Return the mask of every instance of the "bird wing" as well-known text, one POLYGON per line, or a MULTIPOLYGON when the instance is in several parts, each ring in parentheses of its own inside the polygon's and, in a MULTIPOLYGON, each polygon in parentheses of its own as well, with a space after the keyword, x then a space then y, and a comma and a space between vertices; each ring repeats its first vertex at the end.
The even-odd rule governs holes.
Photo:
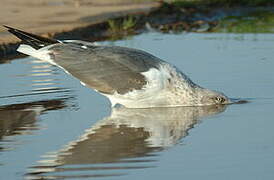
POLYGON ((113 46, 98 46, 79 41, 67 42, 55 44, 49 48, 50 55, 54 62, 63 68, 86 85, 104 94, 112 94, 116 92, 120 94, 125 94, 130 91, 142 89, 147 84, 146 77, 141 73, 148 71, 151 67, 157 68, 159 63, 161 60, 154 56, 143 51, 129 48, 113 46))
POLYGON ((107 46, 97 46, 91 43, 82 41, 72 40, 60 41, 43 37, 7 26, 3 26, 8 29, 8 31, 23 41, 17 50, 18 51, 31 56, 43 59, 55 65, 60 66, 88 86, 102 93, 108 94, 112 94, 116 92, 120 94, 124 94, 135 89, 142 89, 147 82, 146 77, 141 73, 147 71, 153 67, 157 68, 161 60, 143 51, 128 48, 107 46))

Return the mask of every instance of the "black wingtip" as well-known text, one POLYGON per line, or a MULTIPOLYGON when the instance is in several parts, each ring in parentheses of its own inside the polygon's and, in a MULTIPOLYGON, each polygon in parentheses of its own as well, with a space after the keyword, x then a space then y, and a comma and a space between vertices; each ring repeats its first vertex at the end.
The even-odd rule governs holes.
POLYGON ((10 29, 12 28, 6 25, 1 25, 4 27, 8 29, 10 29))
POLYGON ((58 41, 54 39, 47 38, 33 34, 26 32, 23 31, 6 25, 3 25, 3 27, 7 28, 10 33, 14 35, 18 38, 22 40, 24 43, 28 44, 34 48, 37 49, 39 49, 45 46, 52 44, 58 43, 58 41))
POLYGON ((16 29, 6 25, 1 25, 4 27, 10 32, 13 33, 11 31, 16 29))
POLYGON ((18 31, 16 30, 21 31, 19 30, 14 28, 6 25, 1 25, 4 27, 7 29, 8 29, 8 31, 12 33, 11 31, 18 31))
POLYGON ((2 26, 8 29, 13 29, 11 27, 3 24, 2 26))

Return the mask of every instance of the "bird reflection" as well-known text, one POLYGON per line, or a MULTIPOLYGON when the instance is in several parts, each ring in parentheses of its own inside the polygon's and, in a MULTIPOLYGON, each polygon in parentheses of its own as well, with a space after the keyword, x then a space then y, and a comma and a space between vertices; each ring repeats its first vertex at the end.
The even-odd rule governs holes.
MULTIPOLYGON (((57 99, 41 101, 32 102, 19 104, 15 104, 3 106, 0 106, 0 142, 1 142, 5 141, 5 137, 15 135, 26 134, 30 132, 31 130, 40 129, 35 124, 38 116, 42 113, 46 112, 47 111, 61 109, 65 107, 66 107, 65 102, 68 98, 60 98, 62 99, 57 99)), ((2 143, 0 143, 0 151, 2 150, 6 150, 7 148, 2 146, 2 143)))
POLYGON ((52 178, 77 178, 96 177, 122 175, 121 170, 126 169, 132 169, 153 167, 153 163, 158 152, 173 146, 179 142, 181 138, 185 137, 188 133, 188 130, 194 127, 201 119, 224 111, 226 106, 205 106, 203 107, 188 107, 166 108, 133 109, 121 108, 114 108, 110 116, 99 121, 90 128, 86 130, 84 134, 74 141, 69 143, 62 149, 54 153, 48 154, 48 158, 39 161, 39 165, 32 167, 30 172, 26 175, 38 178, 44 178, 48 176, 52 178), (70 175, 71 172, 78 172, 79 175, 70 175), (119 170, 119 172, 113 172, 113 170, 119 170))

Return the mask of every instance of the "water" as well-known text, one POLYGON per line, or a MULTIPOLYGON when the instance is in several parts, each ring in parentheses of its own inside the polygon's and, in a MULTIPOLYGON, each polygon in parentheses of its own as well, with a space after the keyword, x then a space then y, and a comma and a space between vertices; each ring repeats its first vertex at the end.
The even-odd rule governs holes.
POLYGON ((15 60, 5 64, 0 64, 0 106, 0 179, 89 179, 99 177, 103 179, 183 179, 274 179, 274 132, 272 128, 274 124, 274 97, 273 93, 274 85, 274 50, 274 34, 169 34, 149 33, 133 37, 127 40, 103 43, 143 49, 175 65, 189 76, 195 82, 205 87, 221 91, 230 97, 249 100, 249 103, 232 105, 225 107, 193 107, 141 109, 116 109, 111 111, 110 104, 106 98, 83 86, 75 79, 69 76, 59 69, 30 57, 15 60))

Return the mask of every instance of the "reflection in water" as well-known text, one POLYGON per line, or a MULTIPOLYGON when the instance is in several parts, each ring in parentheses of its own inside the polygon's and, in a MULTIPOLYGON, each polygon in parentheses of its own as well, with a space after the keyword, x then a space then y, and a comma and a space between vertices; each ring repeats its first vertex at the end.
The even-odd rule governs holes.
POLYGON ((36 77, 36 79, 33 78, 31 83, 32 87, 32 91, 31 93, 36 95, 39 94, 58 93, 62 93, 69 92, 72 90, 62 87, 58 87, 58 85, 62 84, 56 79, 52 78, 55 77, 59 74, 55 72, 57 67, 55 67, 43 61, 34 59, 36 60, 31 61, 32 67, 31 66, 31 70, 27 75, 29 76, 36 77))
POLYGON ((71 88, 66 88, 64 84, 64 80, 60 81, 60 79, 64 79, 62 71, 58 71, 56 67, 50 65, 42 61, 31 58, 26 58, 15 61, 12 61, 11 64, 1 64, 0 69, 3 74, 0 78, 1 85, 5 87, 5 88, 0 89, 0 151, 9 150, 13 149, 15 143, 20 143, 10 136, 32 133, 31 130, 39 129, 36 124, 37 117, 42 113, 46 111, 60 109, 65 107, 65 101, 72 97, 71 88))
POLYGON ((6 88, 10 91, 0 90, 0 104, 12 104, 15 102, 26 102, 26 99, 32 98, 32 100, 37 101, 43 99, 50 99, 47 97, 51 94, 51 100, 52 98, 52 94, 56 94, 57 97, 61 93, 63 97, 67 97, 71 96, 71 88, 66 88, 63 81, 64 77, 64 73, 57 68, 45 62, 38 60, 30 58, 26 58, 19 61, 13 61, 11 65, 7 65, 7 67, 1 66, 0 69, 2 71, 7 68, 6 75, 0 77, 0 82, 6 86, 5 90, 6 88), (12 66, 20 66, 21 67, 15 68, 12 66), (62 79, 62 81, 59 80, 62 79))
POLYGON ((57 110, 66 107, 65 103, 64 102, 68 99, 53 99, 55 100, 42 101, 32 102, 30 103, 16 104, 4 106, 0 106, 0 151, 7 150, 7 144, 1 144, 6 141, 5 139, 7 136, 27 134, 32 130, 40 129, 37 127, 35 123, 37 119, 37 118, 40 114, 50 110, 57 110))
POLYGON ((122 170, 129 169, 133 169, 153 167, 153 161, 155 161, 156 152, 161 151, 178 143, 180 139, 187 135, 189 129, 199 122, 200 118, 219 113, 225 110, 226 106, 208 106, 206 107, 188 107, 166 108, 135 109, 115 108, 110 116, 103 119, 98 122, 84 133, 78 140, 71 142, 62 149, 54 153, 48 154, 44 160, 39 161, 39 165, 32 167, 27 176, 34 178, 80 178, 91 177, 116 176, 126 174, 122 170))

